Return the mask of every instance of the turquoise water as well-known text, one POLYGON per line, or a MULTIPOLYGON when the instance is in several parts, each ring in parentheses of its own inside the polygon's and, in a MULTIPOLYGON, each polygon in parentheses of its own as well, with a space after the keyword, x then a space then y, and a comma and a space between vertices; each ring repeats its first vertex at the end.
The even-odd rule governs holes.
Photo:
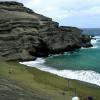
POLYGON ((82 49, 78 52, 76 52, 72 54, 66 53, 63 55, 61 55, 50 57, 47 58, 45 64, 48 66, 50 66, 59 70, 66 70, 64 69, 73 70, 89 70, 94 71, 100 73, 100 36, 99 38, 100 32, 99 34, 100 30, 100 29, 83 29, 85 30, 84 33, 85 34, 90 34, 94 35, 92 34, 96 35, 97 40, 96 38, 96 40, 92 40, 92 42, 94 46, 93 48, 83 49, 82 49))
POLYGON ((57 56, 55 56, 51 58, 51 57, 47 59, 46 60, 45 64, 54 68, 61 70, 67 69, 74 70, 90 70, 95 71, 100 73, 100 49, 83 49, 81 50, 77 53, 72 54, 68 54, 57 56))

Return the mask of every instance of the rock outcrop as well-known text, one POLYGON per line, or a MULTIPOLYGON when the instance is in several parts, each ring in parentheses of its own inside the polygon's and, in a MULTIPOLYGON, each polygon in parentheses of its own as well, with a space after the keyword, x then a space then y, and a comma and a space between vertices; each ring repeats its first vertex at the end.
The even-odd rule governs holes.
POLYGON ((15 59, 22 60, 29 60, 34 59, 34 57, 40 56, 44 57, 50 55, 48 54, 53 54, 62 53, 68 51, 73 51, 82 47, 87 47, 91 46, 90 41, 91 40, 89 36, 82 35, 82 30, 79 29, 75 27, 59 26, 59 23, 52 21, 52 19, 36 13, 30 9, 25 7, 24 6, 23 4, 16 2, 0 2, 0 57, 6 58, 6 60, 17 60, 15 59))

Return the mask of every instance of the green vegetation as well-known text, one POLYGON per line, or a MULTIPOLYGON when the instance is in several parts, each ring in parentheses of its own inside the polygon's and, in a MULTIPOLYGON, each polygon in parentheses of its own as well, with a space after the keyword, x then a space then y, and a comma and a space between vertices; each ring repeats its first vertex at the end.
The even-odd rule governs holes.
POLYGON ((50 73, 41 71, 37 69, 28 67, 23 65, 21 65, 17 62, 13 61, 14 62, 8 62, 0 61, 0 75, 15 81, 17 84, 27 89, 29 89, 35 92, 36 93, 46 97, 50 98, 50 100, 71 100, 71 98, 75 93, 76 91, 76 93, 81 99, 82 100, 87 96, 93 96, 94 100, 100 100, 100 89, 99 87, 95 87, 89 84, 80 82, 75 80, 71 80, 59 77, 55 75, 51 74, 50 73))

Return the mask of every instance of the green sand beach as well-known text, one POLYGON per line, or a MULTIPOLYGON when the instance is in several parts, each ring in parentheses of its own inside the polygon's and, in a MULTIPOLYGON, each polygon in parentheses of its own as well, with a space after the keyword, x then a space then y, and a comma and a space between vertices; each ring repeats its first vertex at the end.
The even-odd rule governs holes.
MULTIPOLYGON (((100 87, 96 87, 96 86, 81 82, 74 80, 67 79, 59 77, 55 75, 51 74, 47 72, 44 72, 34 68, 29 67, 22 65, 21 66, 18 62, 12 61, 7 62, 0 60, 0 76, 1 76, 5 79, 11 80, 11 81, 16 83, 17 85, 18 86, 23 88, 25 90, 23 91, 28 91, 34 93, 31 95, 35 94, 37 97, 41 97, 41 100, 67 100, 71 100, 72 96, 75 96, 75 94, 80 97, 80 100, 84 100, 87 96, 91 96, 95 99, 93 100, 100 100, 100 94, 99 96, 100 91, 100 87), (45 96, 45 99, 44 98, 45 96)), ((15 99, 18 100, 27 100, 25 99, 19 99, 19 97, 15 99)), ((13 100, 13 98, 11 99, 10 97, 10 100, 13 100)), ((24 98, 24 95, 21 97, 24 98)), ((33 100, 37 100, 39 99, 35 99, 33 100)), ((4 100, 6 100, 5 98, 4 100)), ((30 98, 29 100, 31 100, 30 98)))

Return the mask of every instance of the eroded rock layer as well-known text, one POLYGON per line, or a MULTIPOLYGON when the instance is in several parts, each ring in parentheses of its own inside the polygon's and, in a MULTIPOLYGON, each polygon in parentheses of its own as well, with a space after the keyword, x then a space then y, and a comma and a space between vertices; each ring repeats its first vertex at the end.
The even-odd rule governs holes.
POLYGON ((89 36, 82 35, 82 30, 79 29, 75 27, 59 26, 59 23, 52 21, 52 19, 36 13, 30 9, 25 7, 24 6, 23 4, 16 2, 0 2, 0 57, 6 58, 6 60, 18 60, 16 59, 23 60, 31 60, 38 56, 42 56, 42 57, 50 55, 48 54, 53 54, 62 53, 68 51, 73 51, 82 47, 82 46, 86 47, 90 47, 91 46, 90 41, 91 40, 89 36))

